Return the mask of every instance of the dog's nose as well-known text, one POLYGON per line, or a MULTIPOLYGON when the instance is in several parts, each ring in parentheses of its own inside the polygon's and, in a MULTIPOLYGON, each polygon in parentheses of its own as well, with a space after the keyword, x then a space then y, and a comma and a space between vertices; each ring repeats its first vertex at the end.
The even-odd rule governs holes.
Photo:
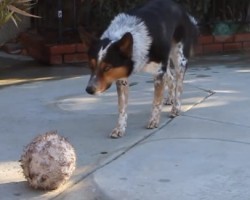
POLYGON ((86 91, 87 93, 92 95, 95 94, 96 90, 94 87, 90 86, 89 85, 86 89, 86 91))

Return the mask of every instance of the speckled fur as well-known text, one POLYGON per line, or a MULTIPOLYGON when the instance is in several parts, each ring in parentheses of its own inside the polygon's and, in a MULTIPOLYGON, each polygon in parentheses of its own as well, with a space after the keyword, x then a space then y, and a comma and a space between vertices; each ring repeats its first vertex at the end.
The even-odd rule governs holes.
POLYGON ((154 81, 154 94, 153 107, 150 119, 148 123, 147 128, 151 129, 156 128, 158 127, 160 120, 160 119, 162 108, 164 93, 165 86, 166 80, 166 76, 163 72, 156 75, 154 81))
POLYGON ((171 69, 169 66, 167 72, 167 76, 168 94, 169 94, 166 102, 164 103, 171 104, 172 104, 172 108, 171 110, 170 117, 175 117, 179 115, 181 110, 181 102, 180 98, 183 91, 183 82, 188 60, 185 57, 183 53, 183 44, 181 43, 176 43, 178 44, 173 44, 170 55, 170 58, 173 63, 175 69, 171 69))
POLYGON ((128 95, 128 83, 127 79, 121 79, 123 80, 118 80, 116 83, 118 96, 118 100, 119 112, 118 122, 116 127, 111 133, 111 138, 118 138, 124 135, 126 130, 127 124, 127 113, 128 95))
POLYGON ((162 108, 165 85, 169 88, 168 93, 169 95, 165 103, 172 105, 170 116, 174 117, 180 114, 181 104, 180 98, 183 88, 183 81, 188 59, 190 55, 190 51, 198 36, 198 28, 195 19, 174 1, 170 0, 156 0, 152 1, 148 1, 144 4, 124 13, 118 14, 104 32, 99 40, 93 47, 89 54, 92 61, 97 59, 94 70, 92 65, 92 73, 86 91, 90 94, 94 95, 99 91, 103 92, 110 87, 106 87, 102 90, 98 90, 98 81, 101 80, 106 71, 101 69, 106 66, 116 72, 110 78, 105 85, 109 86, 116 81, 118 97, 119 111, 119 116, 117 125, 110 135, 113 138, 119 138, 125 134, 127 123, 127 115, 128 87, 127 80, 120 79, 127 79, 135 73, 143 71, 153 73, 155 77, 154 86, 154 96, 152 112, 147 128, 155 128, 159 126, 161 112, 162 108))
POLYGON ((148 54, 147 56, 151 43, 152 43, 152 39, 149 34, 147 27, 143 21, 139 18, 138 17, 129 15, 124 13, 119 13, 113 20, 107 30, 105 30, 105 31, 101 37, 101 39, 108 38, 113 42, 119 40, 126 32, 130 32, 133 36, 134 40, 133 51, 132 59, 134 63, 134 72, 138 72, 142 70, 148 61, 148 54))
POLYGON ((36 189, 52 190, 57 189, 61 185, 67 181, 70 177, 75 169, 76 161, 76 157, 75 152, 73 148, 69 142, 63 137, 59 136, 56 132, 49 132, 45 134, 37 136, 31 143, 27 145, 22 156, 20 160, 24 175, 30 185, 31 186, 36 189))

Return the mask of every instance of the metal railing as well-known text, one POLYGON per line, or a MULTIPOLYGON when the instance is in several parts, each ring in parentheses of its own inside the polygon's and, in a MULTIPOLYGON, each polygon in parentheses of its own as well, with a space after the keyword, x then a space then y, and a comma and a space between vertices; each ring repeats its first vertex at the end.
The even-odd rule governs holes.
POLYGON ((63 35, 65 32, 69 31, 73 32, 77 32, 78 13, 78 9, 77 8, 79 5, 80 1, 78 0, 44 0, 42 1, 38 1, 38 2, 34 10, 34 13, 39 16, 41 16, 41 19, 33 21, 33 26, 37 31, 43 35, 45 35, 49 33, 50 32, 56 32, 57 34, 57 41, 62 43, 65 39, 63 35))
MULTIPOLYGON (((50 30, 54 30, 58 32, 58 40, 63 41, 63 33, 68 30, 76 31, 79 24, 85 26, 88 30, 101 31, 106 25, 112 16, 123 10, 129 9, 139 3, 146 1, 146 0, 101 0, 42 0, 44 1, 39 1, 34 13, 42 17, 41 19, 35 20, 34 27, 42 33, 46 33, 50 30)), ((246 31, 250 32, 250 0, 174 0, 184 5, 188 10, 197 20, 200 27, 201 33, 211 33, 216 32, 229 33, 241 29, 242 32, 246 31)))

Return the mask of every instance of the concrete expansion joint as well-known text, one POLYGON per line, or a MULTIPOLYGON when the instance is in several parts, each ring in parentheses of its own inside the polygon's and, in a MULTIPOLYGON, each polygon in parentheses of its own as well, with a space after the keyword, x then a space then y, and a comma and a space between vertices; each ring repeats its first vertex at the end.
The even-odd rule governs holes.
POLYGON ((249 128, 250 130, 250 126, 242 124, 235 123, 231 122, 222 121, 220 120, 216 120, 208 118, 189 115, 188 114, 184 114, 181 116, 185 117, 197 119, 205 121, 216 122, 214 123, 225 124, 235 126, 243 127, 245 128, 249 128))
MULTIPOLYGON (((144 137, 126 148, 124 148, 116 155, 111 159, 93 169, 93 170, 86 174, 73 184, 76 185, 85 179, 92 175, 99 170, 100 170, 120 158, 127 153, 132 149, 137 146, 143 144, 149 138, 155 135, 173 121, 176 118, 167 118, 163 123, 161 126, 156 129, 155 129, 144 137)), ((191 109, 197 105, 202 103, 208 99, 210 97, 215 94, 215 92, 211 90, 200 88, 191 84, 189 84, 196 88, 200 90, 204 91, 209 94, 207 95, 200 101, 194 104, 190 109, 191 109)), ((189 117, 188 115, 182 114, 180 115, 183 116, 189 117)), ((52 199, 57 199, 60 195, 60 194, 54 198, 52 199)), ((137 82, 136 84, 132 84, 131 86, 138 84, 137 82)))
POLYGON ((199 140, 216 141, 221 142, 234 143, 246 145, 250 145, 250 142, 240 141, 233 140, 220 138, 210 137, 212 138, 206 137, 171 137, 167 138, 163 138, 151 140, 143 143, 144 144, 148 144, 154 142, 160 142, 170 140, 168 141, 175 140, 199 140))
MULTIPOLYGON (((70 185, 69 184, 68 188, 72 188, 73 186, 78 184, 84 180, 91 176, 96 172, 107 166, 113 162, 120 158, 127 153, 132 149, 137 146, 141 144, 143 144, 143 142, 154 135, 169 124, 171 122, 175 119, 173 118, 168 118, 159 128, 155 129, 144 137, 126 148, 122 148, 123 150, 116 155, 112 157, 113 158, 109 160, 100 165, 95 167, 89 172, 70 185)), ((49 199, 51 200, 55 200, 59 198, 64 193, 63 192, 49 199)))
MULTIPOLYGON (((242 126, 240 127, 250 128, 250 126, 244 125, 245 124, 240 124, 236 123, 223 121, 219 120, 211 119, 203 117, 198 116, 200 117, 190 115, 183 113, 182 112, 181 116, 193 118, 201 120, 214 122, 222 124, 226 124, 236 126, 242 126)), ((202 99, 198 102, 194 104, 193 105, 189 110, 186 111, 188 111, 200 104, 204 103, 207 99, 216 94, 216 92, 211 90, 206 89, 197 87, 197 86, 190 84, 188 85, 190 85, 208 93, 208 95, 207 95, 202 99)))
MULTIPOLYGON (((204 89, 196 87, 197 88, 204 91, 208 93, 206 96, 199 101, 193 104, 186 112, 190 110, 200 104, 204 102, 209 98, 215 94, 217 93, 211 90, 204 89)), ((183 116, 185 116, 185 114, 180 114, 183 116)), ((194 85, 193 87, 195 87, 194 85)))
POLYGON ((187 85, 191 86, 200 90, 211 94, 212 95, 214 95, 216 92, 212 90, 199 87, 195 85, 188 83, 184 83, 187 85))

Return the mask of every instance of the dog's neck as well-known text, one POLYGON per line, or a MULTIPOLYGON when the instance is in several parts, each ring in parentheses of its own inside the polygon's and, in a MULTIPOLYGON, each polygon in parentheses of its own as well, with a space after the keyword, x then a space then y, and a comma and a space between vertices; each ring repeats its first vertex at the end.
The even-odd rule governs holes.
POLYGON ((133 50, 132 59, 134 63, 134 72, 137 72, 142 70, 147 63, 149 59, 148 57, 150 46, 152 42, 152 38, 149 35, 148 29, 147 28, 144 22, 139 18, 138 17, 122 13, 122 14, 117 15, 111 23, 107 30, 105 31, 101 37, 101 39, 109 38, 112 42, 118 41, 126 32, 130 32, 132 34, 133 38, 133 50))

